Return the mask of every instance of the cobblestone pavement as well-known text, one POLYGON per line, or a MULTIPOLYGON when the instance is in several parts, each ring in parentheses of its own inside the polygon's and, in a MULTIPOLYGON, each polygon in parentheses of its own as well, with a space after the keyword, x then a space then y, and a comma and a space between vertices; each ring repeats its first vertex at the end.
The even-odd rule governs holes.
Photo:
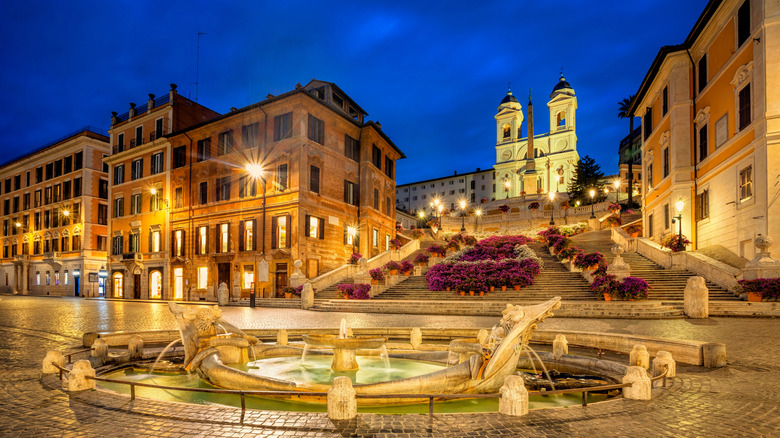
MULTIPOLYGON (((170 329, 176 326, 165 304, 106 302, 69 298, 41 298, 0 296, 0 436, 26 437, 33 436, 162 436, 329 436, 403 437, 558 436, 780 436, 780 367, 775 363, 780 344, 777 319, 714 318, 707 320, 639 320, 549 319, 539 328, 599 331, 721 342, 726 343, 730 366, 714 370, 681 365, 667 390, 657 390, 653 400, 645 402, 617 399, 588 406, 534 410, 527 416, 514 418, 493 414, 436 414, 432 419, 424 415, 390 415, 362 414, 350 422, 331 422, 324 414, 249 411, 244 425, 239 424, 240 409, 217 406, 199 406, 140 399, 133 400, 101 390, 70 394, 61 391, 56 376, 40 376, 40 363, 46 351, 79 341, 84 331, 170 329)), ((224 308, 224 317, 240 327, 336 327, 343 316, 354 327, 388 326, 453 327, 490 327, 497 318, 412 315, 338 314, 276 309, 224 308)))

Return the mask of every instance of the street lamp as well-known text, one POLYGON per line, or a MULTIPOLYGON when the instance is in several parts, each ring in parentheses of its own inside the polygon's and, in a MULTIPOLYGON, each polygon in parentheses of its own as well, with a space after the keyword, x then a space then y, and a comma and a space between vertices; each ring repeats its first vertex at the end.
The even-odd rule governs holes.
POLYGON ((357 233, 357 229, 354 227, 350 226, 347 230, 348 234, 351 238, 352 244, 352 254, 355 254, 355 242, 357 233))
POLYGON ((461 200, 460 199, 459 204, 461 211, 462 223, 461 232, 465 232, 465 209, 467 205, 466 201, 465 200, 461 200))
POLYGON ((482 209, 480 208, 478 208, 474 210, 475 216, 475 232, 477 229, 478 225, 478 221, 479 217, 482 215, 482 209))
POLYGON ((679 225, 678 240, 678 251, 685 251, 685 246, 682 242, 682 212, 684 208, 684 201, 680 197, 675 205, 678 215, 672 218, 677 220, 679 225))
POLYGON ((619 203, 618 197, 619 193, 619 189, 621 184, 621 182, 619 178, 614 180, 613 184, 615 188, 616 199, 615 204, 619 203))
POLYGON ((551 225, 555 225, 554 218, 554 200, 556 195, 555 192, 551 191, 548 193, 548 197, 550 201, 551 209, 551 219, 549 224, 551 225))
POLYGON ((591 200, 591 219, 595 219, 594 208, 593 206, 594 198, 596 192, 594 189, 590 189, 589 193, 591 200))
POLYGON ((506 194, 506 199, 510 198, 508 193, 511 186, 511 181, 507 178, 505 178, 504 181, 505 190, 506 194))
POLYGON ((421 209, 418 213, 419 221, 419 227, 422 228, 423 226, 425 215, 426 215, 424 210, 421 209))
MULTIPOLYGON (((261 240, 261 254, 265 261, 265 256, 264 252, 265 248, 266 211, 266 194, 267 182, 264 176, 264 171, 259 163, 247 163, 245 169, 249 175, 254 181, 261 180, 263 185, 262 199, 261 240)), ((256 270, 255 275, 252 294, 255 295, 250 300, 251 307, 254 307, 254 299, 257 295, 258 280, 260 272, 257 263, 257 248, 255 248, 255 265, 252 269, 256 270)), ((243 239, 243 235, 239 237, 243 239)), ((265 287, 264 289, 264 296, 265 294, 265 287)))

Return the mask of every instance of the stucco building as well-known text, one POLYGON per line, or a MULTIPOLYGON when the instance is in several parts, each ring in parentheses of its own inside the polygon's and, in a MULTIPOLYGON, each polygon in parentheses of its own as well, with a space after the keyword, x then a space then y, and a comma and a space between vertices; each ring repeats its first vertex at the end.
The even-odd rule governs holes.
POLYGON ((99 295, 98 272, 106 266, 108 175, 101 160, 110 153, 108 138, 96 128, 86 127, 13 160, 0 167, 0 203, 2 207, 2 258, 0 262, 0 289, 23 294, 69 296, 99 295))
POLYGON ((682 201, 682 233, 693 241, 693 249, 721 244, 742 257, 753 258, 753 240, 758 235, 780 236, 780 205, 776 201, 779 195, 780 156, 777 151, 780 140, 780 3, 757 0, 711 0, 681 45, 662 47, 641 84, 629 113, 642 118, 642 174, 644 235, 658 241, 669 233, 679 233, 678 224, 672 224, 677 202, 682 201))
POLYGON ((415 182, 396 186, 396 209, 415 215, 421 211, 425 212, 426 217, 430 218, 434 213, 433 201, 437 199, 444 209, 454 212, 459 211, 459 202, 464 199, 470 207, 493 199, 495 188, 494 173, 493 169, 483 170, 478 168, 474 171, 463 173, 456 172, 452 175, 439 178, 415 182))

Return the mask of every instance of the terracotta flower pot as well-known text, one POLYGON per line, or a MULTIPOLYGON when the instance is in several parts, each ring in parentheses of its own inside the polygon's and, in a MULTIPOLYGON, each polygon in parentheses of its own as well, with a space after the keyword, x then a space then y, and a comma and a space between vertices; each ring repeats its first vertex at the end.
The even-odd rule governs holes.
POLYGON ((749 292, 747 293, 748 301, 751 302, 758 302, 762 301, 762 296, 760 293, 756 292, 749 292))
POLYGON ((372 285, 378 285, 379 283, 380 282, 376 279, 372 279, 371 282, 372 285))
POLYGON ((344 297, 345 300, 349 300, 349 298, 350 300, 349 295, 345 294, 344 297))
POLYGON ((520 290, 520 286, 518 285, 514 285, 514 289, 515 291, 519 291, 520 290))
POLYGON ((451 287, 446 287, 446 291, 450 291, 451 289, 451 287))
POLYGON ((609 293, 603 293, 604 299, 606 301, 611 301, 612 299, 612 295, 609 293))
POLYGON ((404 275, 408 277, 409 276, 411 275, 411 272, 405 272, 404 275))
POLYGON ((397 275, 397 270, 390 270, 389 273, 389 275, 397 275))
POLYGON ((485 291, 484 293, 484 291, 480 291, 479 294, 479 296, 484 296, 485 291))
POLYGON ((494 286, 490 286, 490 291, 492 291, 490 292, 495 291, 495 287, 494 286))
POLYGON ((501 286, 501 290, 504 291, 508 290, 507 289, 507 286, 501 286))
POLYGON ((425 262, 418 262, 418 266, 426 266, 427 263, 425 262))
POLYGON ((637 238, 639 235, 639 233, 637 232, 636 233, 632 233, 631 232, 630 237, 634 238, 637 238))
POLYGON ((463 296, 465 296, 465 291, 460 291, 460 295, 463 296))
POLYGON ((469 295, 472 296, 474 296, 474 291, 469 291, 469 295))
POLYGON ((291 299, 292 295, 291 293, 286 293, 284 294, 285 298, 286 299, 291 299))

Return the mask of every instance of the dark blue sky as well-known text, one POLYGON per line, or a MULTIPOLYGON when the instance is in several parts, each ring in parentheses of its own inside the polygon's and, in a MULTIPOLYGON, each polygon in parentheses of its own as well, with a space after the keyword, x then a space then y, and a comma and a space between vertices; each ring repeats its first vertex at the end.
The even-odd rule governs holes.
POLYGON ((618 141, 628 133, 628 120, 617 120, 617 102, 635 92, 660 46, 682 43, 707 1, 654 0, 545 1, 377 2, 142 1, 34 2, 7 0, 0 3, 0 155, 11 158, 88 124, 107 129, 111 110, 124 113, 129 102, 144 103, 148 93, 165 94, 169 83, 178 83, 180 93, 195 99, 196 32, 206 32, 201 38, 199 102, 221 113, 259 101, 269 93, 279 94, 313 78, 335 82, 375 119, 408 157, 397 164, 399 184, 487 167, 494 165, 495 125, 493 117, 510 81, 525 110, 528 87, 534 90, 536 133, 548 132, 546 102, 562 68, 578 97, 578 151, 594 157, 606 173, 616 173, 618 141))

